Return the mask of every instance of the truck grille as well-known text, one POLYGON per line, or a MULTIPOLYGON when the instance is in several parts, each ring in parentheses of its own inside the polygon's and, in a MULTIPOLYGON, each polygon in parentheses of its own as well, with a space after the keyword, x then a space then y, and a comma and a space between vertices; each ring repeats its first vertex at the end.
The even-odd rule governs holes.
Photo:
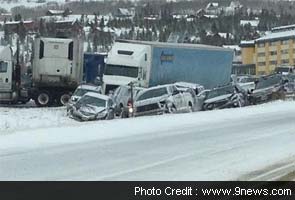
POLYGON ((137 107, 136 110, 136 112, 145 112, 150 111, 157 110, 159 109, 159 105, 158 103, 154 103, 152 104, 146 105, 137 107))

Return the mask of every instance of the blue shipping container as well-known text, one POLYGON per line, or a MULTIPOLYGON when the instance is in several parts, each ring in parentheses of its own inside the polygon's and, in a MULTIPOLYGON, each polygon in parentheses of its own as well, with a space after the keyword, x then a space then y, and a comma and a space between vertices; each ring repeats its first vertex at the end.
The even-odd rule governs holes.
POLYGON ((87 82, 85 83, 93 83, 96 78, 97 77, 98 77, 102 78, 105 66, 105 59, 106 55, 104 54, 85 53, 84 54, 84 67, 83 65, 84 76, 83 80, 87 82))
POLYGON ((212 88, 221 85, 226 84, 230 82, 231 69, 232 69, 233 52, 225 49, 201 48, 182 48, 172 47, 154 46, 152 52, 152 59, 151 74, 149 82, 149 87, 162 84, 173 83, 177 81, 183 81, 202 84, 207 88, 212 88))

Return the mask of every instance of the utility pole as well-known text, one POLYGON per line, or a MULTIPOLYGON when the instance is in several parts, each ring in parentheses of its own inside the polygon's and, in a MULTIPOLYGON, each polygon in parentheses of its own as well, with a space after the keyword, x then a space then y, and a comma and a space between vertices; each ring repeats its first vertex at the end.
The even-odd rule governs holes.
POLYGON ((16 87, 19 88, 21 84, 21 68, 19 60, 20 58, 19 59, 20 49, 19 33, 20 31, 20 24, 18 24, 17 27, 17 42, 16 46, 17 44, 16 55, 16 59, 15 74, 16 87))
POLYGON ((130 91, 131 89, 130 93, 131 97, 130 98, 130 102, 131 106, 130 104, 131 108, 130 106, 129 111, 131 111, 130 114, 131 112, 131 117, 134 117, 134 100, 133 93, 134 83, 132 81, 128 84, 130 87, 130 91))

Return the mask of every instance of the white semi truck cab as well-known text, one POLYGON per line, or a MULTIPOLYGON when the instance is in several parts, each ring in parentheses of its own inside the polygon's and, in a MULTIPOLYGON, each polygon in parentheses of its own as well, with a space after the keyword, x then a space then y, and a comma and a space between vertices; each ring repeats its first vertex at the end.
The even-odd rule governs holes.
POLYGON ((143 87, 147 87, 149 78, 149 72, 151 64, 151 46, 149 45, 136 44, 120 42, 116 42, 109 53, 106 61, 106 65, 105 72, 103 78, 103 93, 108 94, 110 90, 114 90, 121 85, 126 85, 130 83, 130 82, 134 82, 136 86, 143 87))
POLYGON ((11 102, 16 100, 17 98, 17 94, 14 90, 14 86, 13 75, 14 67, 13 62, 12 49, 8 46, 3 46, 1 47, 0 48, 0 101, 3 102, 11 102))
POLYGON ((29 99, 33 99, 38 106, 49 106, 53 104, 65 105, 70 98, 71 94, 82 81, 83 75, 83 41, 79 38, 51 38, 39 37, 35 39, 34 44, 32 64, 32 85, 28 88, 23 88, 20 84, 20 73, 18 65, 14 65, 13 60, 13 53, 9 47, 0 48, 0 102, 8 102, 15 103, 28 101, 29 99))

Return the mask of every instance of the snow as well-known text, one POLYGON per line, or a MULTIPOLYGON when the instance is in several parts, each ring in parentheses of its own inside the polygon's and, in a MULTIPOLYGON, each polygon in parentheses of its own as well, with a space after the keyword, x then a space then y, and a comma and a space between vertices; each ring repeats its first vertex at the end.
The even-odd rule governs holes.
POLYGON ((24 109, 8 108, 1 108, 0 117, 1 128, 0 133, 5 135, 0 136, 0 180, 7 180, 235 180, 252 173, 281 162, 292 161, 295 155, 294 144, 295 134, 294 136, 295 125, 294 121, 295 107, 295 101, 278 101, 267 104, 236 109, 230 109, 182 114, 144 117, 80 123, 67 119, 63 108, 28 108, 24 109), (10 129, 3 129, 3 119, 8 122, 10 129))
POLYGON ((18 108, 0 107, 0 136, 13 133, 19 131, 34 129, 43 128, 57 127, 76 124, 76 122, 70 119, 66 116, 66 112, 65 108, 18 108))

